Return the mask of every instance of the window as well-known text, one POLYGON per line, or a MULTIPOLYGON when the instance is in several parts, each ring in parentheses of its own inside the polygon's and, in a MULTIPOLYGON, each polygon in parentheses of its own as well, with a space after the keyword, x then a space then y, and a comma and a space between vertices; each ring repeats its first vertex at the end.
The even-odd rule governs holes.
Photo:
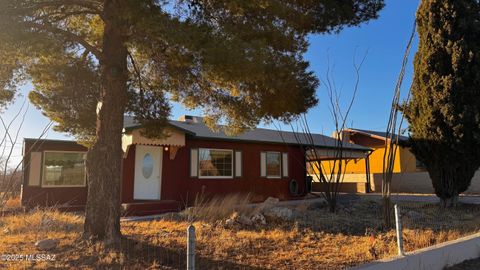
POLYGON ((53 187, 58 186, 85 186, 86 179, 85 164, 85 158, 86 156, 84 152, 44 152, 43 171, 42 186, 49 186, 53 187))
POLYGON ((233 150, 209 149, 199 149, 198 156, 198 160, 199 178, 233 178, 233 150))
POLYGON ((154 164, 153 165, 153 160, 152 156, 148 153, 144 156, 142 167, 142 173, 145 179, 149 179, 152 176, 154 164))
POLYGON ((266 155, 266 175, 267 177, 276 178, 280 178, 281 176, 281 154, 278 152, 267 152, 266 155))

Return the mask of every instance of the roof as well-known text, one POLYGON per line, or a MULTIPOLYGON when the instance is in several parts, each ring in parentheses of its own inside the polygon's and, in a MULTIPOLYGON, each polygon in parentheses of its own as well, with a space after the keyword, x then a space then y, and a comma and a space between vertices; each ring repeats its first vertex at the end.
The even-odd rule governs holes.
MULTIPOLYGON (((387 138, 386 132, 376 131, 369 130, 365 130, 359 129, 350 128, 346 130, 364 134, 365 135, 367 135, 381 139, 386 140, 387 138)), ((398 138, 399 141, 404 142, 405 142, 409 140, 409 137, 407 136, 399 135, 398 138)), ((394 137, 398 135, 397 134, 393 134, 394 137)))
POLYGON ((24 138, 24 142, 50 142, 57 143, 74 144, 78 144, 77 141, 72 140, 60 139, 51 139, 33 138, 24 138))
MULTIPOLYGON (((223 140, 272 143, 280 143, 292 145, 312 145, 306 134, 260 128, 246 131, 243 133, 236 136, 230 136, 225 134, 222 130, 222 126, 220 126, 220 131, 218 132, 213 131, 205 125, 203 121, 193 122, 178 121, 170 120, 169 122, 172 127, 179 129, 197 138, 223 140)), ((313 143, 315 147, 330 148, 335 148, 339 145, 337 139, 320 134, 312 134, 313 143)), ((124 126, 126 130, 140 128, 141 126, 131 117, 125 116, 124 126)), ((368 151, 372 149, 366 147, 346 142, 343 142, 343 148, 351 150, 368 151)))

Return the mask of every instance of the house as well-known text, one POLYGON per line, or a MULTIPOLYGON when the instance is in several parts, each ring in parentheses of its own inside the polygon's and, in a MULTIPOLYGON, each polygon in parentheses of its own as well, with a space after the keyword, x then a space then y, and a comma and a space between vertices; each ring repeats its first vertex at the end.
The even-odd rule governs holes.
MULTIPOLYGON (((162 139, 150 139, 142 136, 142 127, 130 117, 125 117, 122 147, 124 151, 121 195, 122 205, 127 214, 143 215, 177 210, 188 205, 192 205, 197 196, 222 196, 235 193, 250 194, 253 201, 262 201, 269 197, 275 197, 285 200, 301 198, 308 193, 306 164, 315 158, 306 154, 306 151, 316 151, 315 159, 327 160, 335 158, 331 154, 337 142, 334 138, 315 133, 310 137, 290 132, 258 128, 235 136, 227 136, 223 131, 215 132, 206 127, 202 117, 184 116, 177 121, 170 121, 166 131, 170 135, 162 139)), ((24 139, 24 144, 22 202, 27 207, 55 205, 82 210, 86 202, 87 186, 85 164, 86 148, 72 141, 24 139)), ((370 148, 353 144, 345 143, 346 157, 364 158, 370 152, 370 148)))
MULTIPOLYGON (((388 140, 385 132, 366 130, 349 128, 351 129, 345 129, 343 133, 344 139, 349 142, 371 148, 373 151, 369 156, 368 160, 360 160, 356 163, 349 163, 346 168, 346 173, 361 173, 365 172, 365 162, 369 162, 370 173, 383 173, 383 161, 385 153, 391 147, 385 144, 388 140)), ((398 143, 394 141, 394 145, 397 147, 395 155, 395 160, 393 168, 393 173, 402 173, 425 172, 425 169, 422 163, 417 160, 408 146, 409 137, 400 135, 398 137, 398 143)), ((395 134, 393 138, 397 138, 395 134)))
MULTIPOLYGON (((341 191, 352 192, 381 192, 383 173, 383 162, 385 153, 389 146, 385 146, 388 139, 385 132, 350 128, 345 130, 339 135, 343 141, 353 144, 366 147, 372 150, 367 158, 361 159, 343 160, 342 163, 345 173, 344 179, 341 187, 341 191)), ((394 144, 398 147, 396 151, 391 186, 391 193, 414 193, 433 194, 434 192, 429 175, 422 163, 416 159, 414 154, 410 150, 408 142, 409 138, 405 136, 400 135, 394 144)), ((466 193, 480 194, 480 172, 477 171, 466 193)), ((321 163, 327 172, 331 172, 332 161, 325 161, 321 163)), ((314 170, 310 169, 309 174, 314 176, 317 172, 314 170)), ((311 168, 316 166, 308 166, 311 168)))
MULTIPOLYGON (((347 192, 381 192, 381 181, 383 174, 383 162, 386 151, 390 146, 385 146, 388 139, 385 132, 348 128, 337 134, 333 133, 333 137, 339 137, 342 141, 366 147, 372 149, 367 158, 361 159, 341 160, 342 170, 344 174, 342 183, 340 186, 340 191, 347 192)), ((417 161, 414 155, 408 148, 408 137, 399 135, 398 142, 393 143, 397 148, 396 150, 393 171, 394 175, 400 175, 404 176, 408 173, 421 172, 425 172, 421 163, 417 161)), ((332 173, 333 168, 338 168, 338 162, 333 164, 333 161, 325 161, 320 164, 324 171, 328 174, 332 173)), ((317 171, 310 169, 309 174, 316 175, 317 171)), ((318 165, 313 166, 311 164, 308 168, 318 168, 318 165)))

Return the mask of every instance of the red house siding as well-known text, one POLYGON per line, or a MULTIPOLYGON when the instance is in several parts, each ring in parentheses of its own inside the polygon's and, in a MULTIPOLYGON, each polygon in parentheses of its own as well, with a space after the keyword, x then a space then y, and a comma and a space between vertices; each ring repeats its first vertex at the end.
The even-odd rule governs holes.
MULTIPOLYGON (((270 196, 282 199, 290 199, 294 198, 289 191, 289 183, 292 178, 298 181, 302 195, 305 191, 305 160, 303 152, 298 146, 290 146, 279 144, 267 144, 227 141, 207 140, 188 138, 185 147, 180 148, 177 153, 175 159, 171 160, 169 151, 164 151, 163 158, 161 192, 161 200, 174 200, 191 205, 194 201, 197 194, 203 194, 207 196, 220 195, 235 193, 250 194, 255 201, 262 201, 270 196), (202 179, 190 177, 190 152, 191 148, 205 148, 230 149, 242 152, 242 177, 238 177, 222 179, 202 179), (264 151, 275 151, 288 153, 289 177, 278 179, 269 179, 260 176, 260 154, 264 151)), ((133 202, 133 193, 135 146, 131 146, 124 164, 122 195, 123 202, 133 202)))
MULTIPOLYGON (((163 151, 162 179, 161 188, 161 200, 191 205, 199 193, 207 196, 224 195, 233 193, 250 194, 253 201, 262 201, 270 196, 285 200, 296 198, 289 193, 289 181, 294 178, 299 184, 299 191, 303 196, 305 192, 305 157, 299 146, 290 146, 282 144, 268 144, 231 141, 224 141, 201 139, 187 136, 185 146, 179 149, 174 159, 170 160, 170 151, 163 151), (238 177, 223 179, 202 179, 190 177, 190 152, 191 148, 205 148, 228 149, 242 152, 242 177, 238 177), (288 153, 288 167, 289 177, 278 179, 269 179, 260 176, 260 153, 267 151, 273 151, 288 153)), ((28 168, 31 152, 55 151, 87 151, 86 148, 73 142, 49 141, 40 142, 33 146, 34 140, 26 140, 24 148, 24 182, 22 194, 22 201, 23 205, 32 207, 38 205, 61 205, 67 203, 71 205, 86 205, 87 187, 67 187, 43 188, 39 186, 28 186, 28 168)), ((135 145, 131 145, 123 161, 122 197, 122 203, 134 203, 133 195, 135 168, 135 145)))
POLYGON ((123 161, 123 170, 122 174, 123 176, 121 189, 122 193, 122 203, 129 203, 134 201, 133 196, 134 183, 135 163, 135 152, 136 148, 135 145, 131 145, 128 149, 127 155, 123 161))
POLYGON ((26 139, 24 143, 23 168, 23 177, 22 196, 21 200, 23 205, 28 207, 43 206, 61 206, 67 204, 71 206, 84 206, 86 202, 87 192, 87 187, 41 187, 41 178, 40 181, 40 186, 28 186, 30 157, 32 152, 55 151, 88 151, 85 147, 70 141, 55 141, 43 140, 39 141, 31 139, 26 139))

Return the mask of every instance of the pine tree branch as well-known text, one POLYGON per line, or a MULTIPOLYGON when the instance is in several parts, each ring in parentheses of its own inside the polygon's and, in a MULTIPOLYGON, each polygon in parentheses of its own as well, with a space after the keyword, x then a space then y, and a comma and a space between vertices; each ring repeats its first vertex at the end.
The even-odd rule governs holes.
POLYGON ((88 9, 93 13, 91 14, 101 14, 102 12, 102 8, 101 10, 102 3, 98 1, 90 0, 92 1, 72 0, 57 0, 55 1, 50 1, 38 2, 30 6, 25 7, 24 9, 27 10, 36 10, 47 7, 52 7, 71 6, 75 6, 82 7, 88 9))
POLYGON ((79 44, 85 48, 86 50, 90 52, 100 61, 103 59, 103 52, 93 45, 87 42, 86 40, 79 36, 70 32, 45 23, 41 24, 32 22, 24 22, 25 25, 34 28, 48 32, 54 34, 59 35, 73 42, 75 42, 79 44))
POLYGON ((143 93, 144 89, 143 90, 142 82, 141 73, 137 66, 133 56, 129 51, 128 53, 128 57, 129 57, 135 73, 139 84, 140 92, 143 93))

